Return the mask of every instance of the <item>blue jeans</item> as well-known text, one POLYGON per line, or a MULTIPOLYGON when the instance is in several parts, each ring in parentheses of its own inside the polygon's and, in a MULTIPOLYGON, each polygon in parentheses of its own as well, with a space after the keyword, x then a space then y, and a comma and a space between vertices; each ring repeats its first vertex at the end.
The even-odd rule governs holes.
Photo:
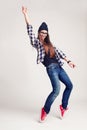
POLYGON ((65 84, 65 89, 63 93, 62 100, 62 106, 65 110, 67 108, 68 102, 70 95, 71 91, 73 87, 72 83, 70 79, 64 69, 56 63, 53 63, 49 65, 46 69, 52 85, 52 91, 49 95, 45 103, 44 108, 45 112, 48 114, 50 110, 52 104, 58 95, 60 91, 60 81, 65 84))

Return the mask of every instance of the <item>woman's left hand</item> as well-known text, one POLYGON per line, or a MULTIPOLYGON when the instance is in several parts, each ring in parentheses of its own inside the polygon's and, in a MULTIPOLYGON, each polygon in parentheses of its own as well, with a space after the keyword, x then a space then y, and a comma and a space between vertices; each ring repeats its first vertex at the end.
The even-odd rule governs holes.
POLYGON ((76 66, 74 63, 70 62, 68 64, 71 68, 75 68, 76 66))

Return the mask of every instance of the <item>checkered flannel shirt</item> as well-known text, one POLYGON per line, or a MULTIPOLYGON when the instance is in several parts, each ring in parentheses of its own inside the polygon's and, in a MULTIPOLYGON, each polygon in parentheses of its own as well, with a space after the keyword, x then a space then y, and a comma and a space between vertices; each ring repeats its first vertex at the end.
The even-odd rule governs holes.
MULTIPOLYGON (((27 30, 30 40, 31 45, 35 48, 37 49, 37 64, 44 61, 45 53, 44 47, 43 47, 42 43, 40 43, 39 39, 36 38, 34 32, 33 34, 33 29, 32 25, 28 25, 27 23, 27 30)), ((62 67, 63 63, 61 60, 62 58, 63 60, 66 56, 60 49, 56 49, 56 47, 54 47, 55 51, 55 55, 58 62, 62 67)))

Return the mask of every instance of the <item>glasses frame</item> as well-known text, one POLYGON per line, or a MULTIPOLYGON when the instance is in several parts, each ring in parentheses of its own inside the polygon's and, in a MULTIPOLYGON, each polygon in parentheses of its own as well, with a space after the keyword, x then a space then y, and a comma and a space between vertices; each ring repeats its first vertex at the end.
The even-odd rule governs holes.
POLYGON ((41 31, 40 33, 43 34, 47 35, 49 33, 41 31))

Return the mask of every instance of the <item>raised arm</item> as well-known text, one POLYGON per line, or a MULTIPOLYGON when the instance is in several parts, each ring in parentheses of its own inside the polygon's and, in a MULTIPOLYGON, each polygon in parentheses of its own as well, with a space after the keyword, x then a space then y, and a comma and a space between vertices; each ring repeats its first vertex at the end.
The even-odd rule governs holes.
POLYGON ((30 20, 28 14, 27 8, 23 6, 22 7, 22 12, 24 15, 25 21, 27 25, 27 30, 31 43, 32 46, 36 48, 38 47, 39 41, 35 36, 35 34, 33 32, 33 28, 31 24, 30 25, 30 20))
POLYGON ((22 7, 22 12, 24 15, 25 20, 26 24, 28 24, 29 26, 30 22, 29 17, 27 12, 27 8, 23 6, 22 7))

